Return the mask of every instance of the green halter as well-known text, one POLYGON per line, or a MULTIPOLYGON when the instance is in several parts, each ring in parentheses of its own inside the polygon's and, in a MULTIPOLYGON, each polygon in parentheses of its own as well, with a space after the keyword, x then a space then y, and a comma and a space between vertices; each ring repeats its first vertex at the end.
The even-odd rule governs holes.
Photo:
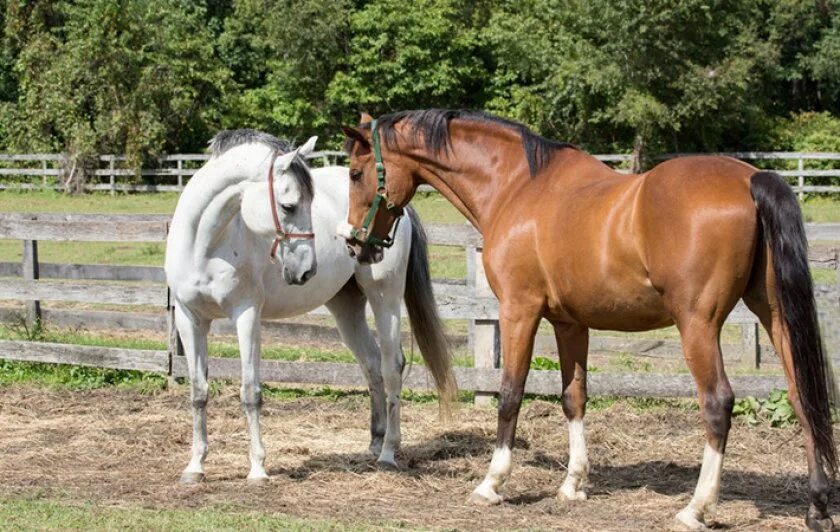
POLYGON ((352 236, 363 244, 377 245, 388 248, 392 246, 399 222, 403 213, 403 209, 388 200, 385 178, 386 172, 382 158, 379 134, 376 118, 371 123, 373 149, 375 158, 375 165, 377 176, 377 191, 374 199, 361 227, 352 231, 352 236), (387 210, 395 216, 397 221, 394 225, 393 233, 383 238, 376 237, 370 233, 370 228, 383 202, 387 210))

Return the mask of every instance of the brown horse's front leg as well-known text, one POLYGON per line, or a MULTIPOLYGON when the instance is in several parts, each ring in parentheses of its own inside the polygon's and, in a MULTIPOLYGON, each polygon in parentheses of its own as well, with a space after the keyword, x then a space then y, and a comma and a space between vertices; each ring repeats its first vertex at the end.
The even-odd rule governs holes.
POLYGON ((507 308, 502 304, 500 311, 500 331, 502 340, 503 371, 499 399, 497 442, 488 472, 484 480, 473 492, 470 498, 472 502, 483 505, 499 504, 502 500, 498 493, 499 488, 509 475, 512 468, 511 450, 513 446, 517 421, 531 360, 535 333, 541 316, 539 309, 507 308))

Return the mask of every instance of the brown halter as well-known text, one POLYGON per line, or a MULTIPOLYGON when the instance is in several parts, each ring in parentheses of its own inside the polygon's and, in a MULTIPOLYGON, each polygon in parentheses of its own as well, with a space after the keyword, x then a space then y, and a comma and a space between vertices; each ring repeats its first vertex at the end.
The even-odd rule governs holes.
POLYGON ((275 228, 275 237, 270 251, 269 258, 272 263, 277 263, 276 253, 281 241, 287 239, 314 239, 314 233, 293 233, 287 232, 283 229, 279 219, 275 197, 274 188, 274 164, 277 158, 280 154, 279 150, 274 153, 269 167, 268 176, 268 185, 272 216, 275 228))

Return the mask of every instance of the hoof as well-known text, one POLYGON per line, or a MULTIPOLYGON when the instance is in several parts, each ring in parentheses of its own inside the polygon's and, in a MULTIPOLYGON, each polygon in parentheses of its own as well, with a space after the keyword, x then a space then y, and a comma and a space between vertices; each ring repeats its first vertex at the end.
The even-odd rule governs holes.
POLYGON ((374 456, 378 457, 381 453, 382 449, 382 441, 375 441, 370 444, 370 445, 368 449, 368 452, 374 456))
POLYGON ((261 486, 269 484, 269 477, 265 474, 261 474, 259 475, 250 475, 246 478, 246 482, 251 486, 261 486))
POLYGON ((376 460, 376 469, 383 471, 398 471, 399 467, 397 466, 396 462, 392 461, 384 460, 376 460))
POLYGON ((185 485, 195 485, 200 483, 205 480, 205 474, 198 472, 184 472, 180 479, 180 484, 185 485))
POLYGON ((497 493, 480 493, 477 488, 469 497, 468 502, 475 505, 487 507, 501 504, 502 499, 497 493))
POLYGON ((558 497, 565 500, 570 501, 584 501, 588 499, 588 496, 586 492, 582 490, 576 490, 570 487, 563 486, 558 492, 558 497))
POLYGON ((836 530, 833 522, 831 517, 820 518, 809 514, 806 518, 806 524, 809 530, 816 532, 825 532, 832 531, 836 530))
POLYGON ((698 519, 690 509, 686 508, 677 514, 675 519, 678 529, 694 531, 703 531, 708 529, 704 522, 702 520, 702 516, 698 519))
POLYGON ((255 471, 252 469, 248 476, 245 480, 247 481, 249 486, 262 486, 268 483, 268 474, 266 474, 265 469, 260 468, 255 471))

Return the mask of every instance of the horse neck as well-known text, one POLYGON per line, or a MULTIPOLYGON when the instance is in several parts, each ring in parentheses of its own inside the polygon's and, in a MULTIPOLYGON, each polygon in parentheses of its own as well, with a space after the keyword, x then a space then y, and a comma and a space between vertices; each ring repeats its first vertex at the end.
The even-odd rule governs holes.
POLYGON ((449 124, 450 146, 448 153, 430 157, 426 149, 414 156, 419 163, 418 177, 443 194, 481 233, 495 216, 496 212, 523 182, 527 181, 529 170, 519 134, 505 127, 465 120, 454 120, 449 124))
POLYGON ((264 179, 260 169, 269 160, 271 153, 270 148, 252 145, 233 148, 217 158, 212 159, 190 180, 177 204, 170 232, 170 245, 181 249, 180 254, 190 254, 197 260, 206 256, 217 243, 228 223, 240 211, 238 205, 240 185, 246 181, 264 179))

